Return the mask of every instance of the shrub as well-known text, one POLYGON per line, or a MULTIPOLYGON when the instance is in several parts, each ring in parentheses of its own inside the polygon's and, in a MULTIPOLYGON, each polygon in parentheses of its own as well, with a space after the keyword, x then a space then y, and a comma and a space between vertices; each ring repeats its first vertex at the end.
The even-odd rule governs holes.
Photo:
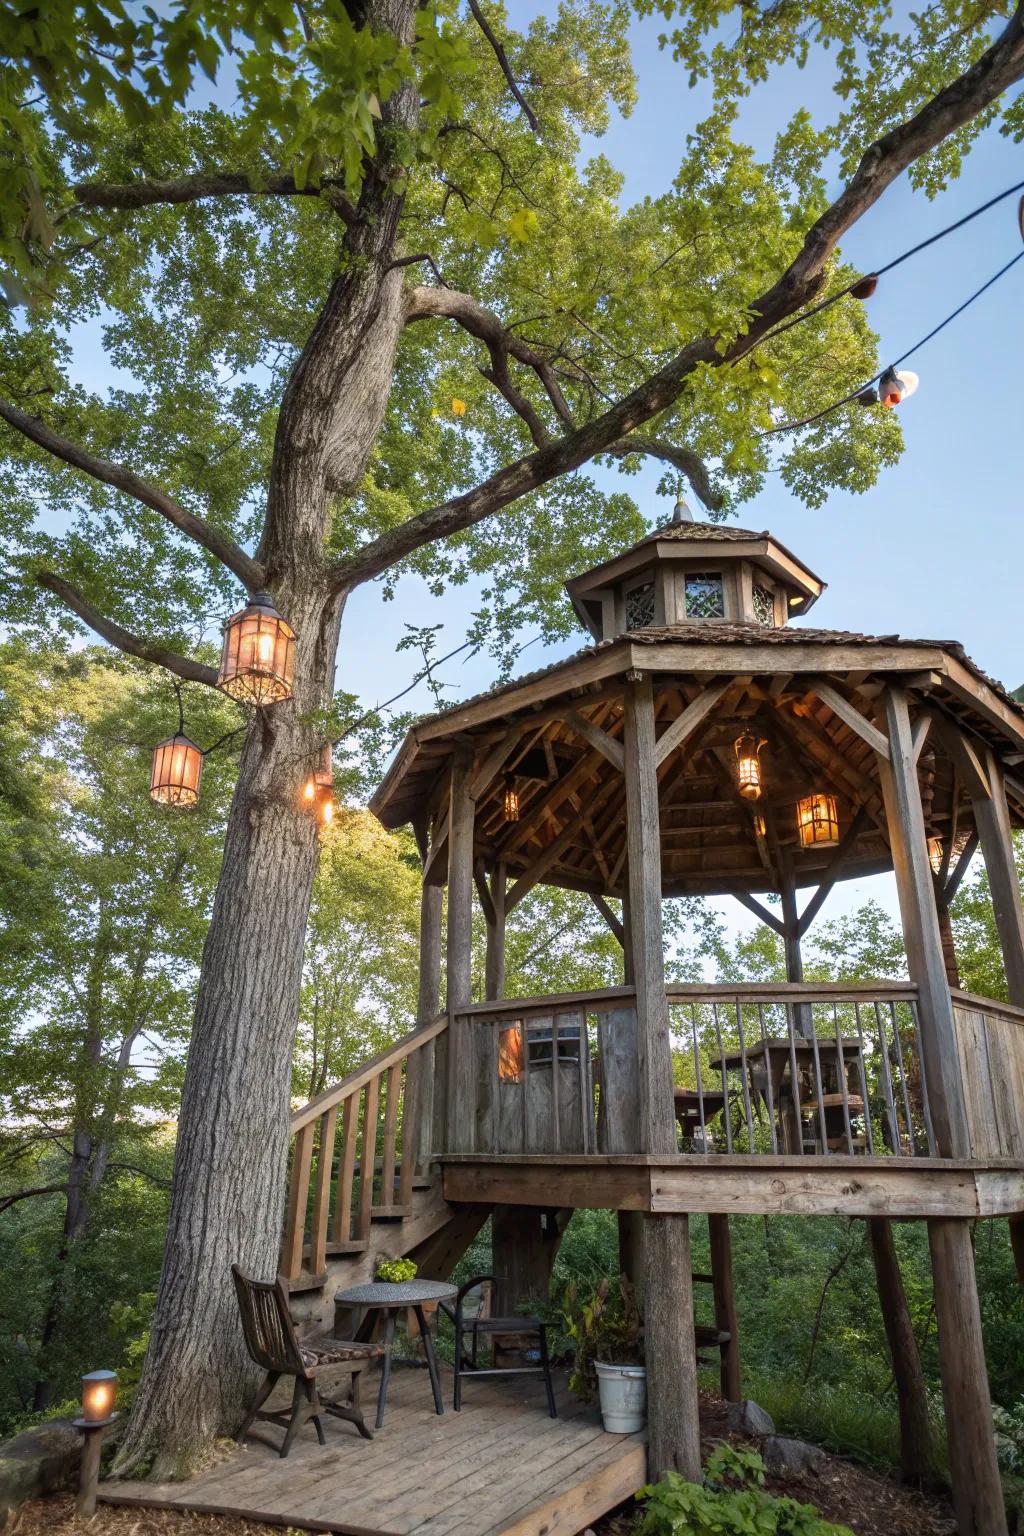
POLYGON ((581 1299, 574 1283, 570 1282, 563 1294, 559 1308, 562 1326, 574 1349, 574 1367, 569 1387, 586 1401, 592 1401, 597 1393, 597 1376, 594 1366, 595 1359, 610 1364, 643 1364, 643 1319, 634 1287, 624 1274, 613 1283, 606 1275, 591 1294, 581 1299))
POLYGON ((391 1283, 401 1283, 414 1279, 419 1271, 415 1262, 407 1258, 391 1259, 382 1258, 377 1264, 375 1274, 378 1280, 391 1283))
POLYGON ((788 1496, 776 1497, 764 1491, 765 1466, 757 1451, 738 1450, 723 1442, 708 1456, 703 1484, 692 1483, 672 1471, 659 1482, 640 1491, 646 1506, 639 1525, 640 1536, 853 1536, 848 1528, 824 1520, 813 1506, 801 1504, 788 1496))

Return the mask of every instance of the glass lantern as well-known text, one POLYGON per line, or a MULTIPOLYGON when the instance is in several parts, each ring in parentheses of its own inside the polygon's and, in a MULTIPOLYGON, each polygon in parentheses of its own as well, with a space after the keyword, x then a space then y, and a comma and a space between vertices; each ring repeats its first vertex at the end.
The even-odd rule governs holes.
POLYGON ((290 698, 293 694, 295 633, 278 611, 268 593, 259 591, 244 608, 226 622, 217 685, 221 690, 239 702, 262 707, 290 698))
POLYGON ((151 799, 158 803, 183 808, 192 808, 198 803, 203 764, 203 753, 196 743, 179 731, 173 736, 157 744, 153 750, 150 791, 151 799))
POLYGON ((803 848, 836 846, 839 840, 839 825, 835 796, 822 792, 817 792, 798 800, 797 805, 797 824, 800 843, 803 848))
POLYGON ((503 803, 504 820, 508 823, 518 822, 520 818, 520 799, 518 790, 511 775, 506 775, 504 782, 503 803))
POLYGON ((110 1420, 113 1416, 116 1399, 117 1381, 117 1373, 110 1370, 97 1370, 82 1376, 82 1419, 85 1424, 101 1424, 110 1420))
POLYGON ((762 793, 762 780, 760 758, 760 752, 765 742, 749 733, 745 733, 736 740, 734 748, 737 762, 737 786, 740 795, 746 799, 753 800, 759 799, 762 793))
POLYGON ((330 744, 325 744, 321 751, 317 767, 307 780, 303 792, 303 798, 309 808, 315 810, 324 824, 329 825, 333 819, 333 769, 332 750, 330 744))

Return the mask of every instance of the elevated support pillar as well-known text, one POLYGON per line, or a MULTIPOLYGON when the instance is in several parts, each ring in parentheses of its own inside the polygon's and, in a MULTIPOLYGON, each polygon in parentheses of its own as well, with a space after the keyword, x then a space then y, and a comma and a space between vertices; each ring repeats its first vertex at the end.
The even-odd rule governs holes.
POLYGON ((485 995, 487 1001, 502 999, 505 994, 506 964, 505 939, 506 913, 506 872, 504 863, 500 863, 489 884, 490 912, 485 912, 486 922, 485 995))
MULTIPOLYGON (((641 1148, 653 1154, 677 1152, 668 1005, 665 990, 661 904, 661 859, 654 704, 651 680, 632 678, 625 688, 623 744, 627 818, 629 938, 636 992, 637 1044, 641 1148)), ((701 1476, 700 1443, 689 1227, 686 1214, 644 1218, 644 1297, 649 1420, 648 1471, 653 1481, 671 1469, 696 1482, 701 1476)))
POLYGON ((474 1150, 474 1096, 476 1054, 473 1049, 472 1026, 458 1019, 458 1010, 471 1002, 474 803, 469 792, 471 763, 467 757, 456 757, 452 763, 449 806, 447 938, 447 1007, 451 1020, 448 1032, 447 1108, 446 1149, 462 1153, 474 1150))
POLYGON ((1024 1006, 1024 912, 1013 852, 1012 834, 1001 770, 993 753, 986 755, 986 772, 989 788, 989 797, 978 795, 972 797, 974 817, 987 872, 995 920, 1004 962, 1009 1002, 1017 1006, 1024 1006))
POLYGON ((918 989, 923 1068, 938 1153, 946 1157, 969 1157, 969 1141, 952 1006, 933 891, 924 819, 912 742, 912 734, 906 692, 897 686, 888 687, 884 704, 890 756, 877 759, 885 807, 910 977, 918 989))
MULTIPOLYGON (((406 1118, 416 1126, 416 1167, 425 1167, 439 1142, 435 1141, 435 1115, 443 1115, 443 1072, 441 1077, 442 1092, 438 1103, 436 1088, 444 1047, 439 1051, 435 1041, 431 1041, 411 1057, 406 1087, 406 1118)), ((421 889, 417 1013, 417 1023, 425 1023, 435 1018, 440 1011, 441 948, 443 891, 440 886, 424 882, 421 889)), ((425 821, 414 826, 422 863, 425 870, 429 852, 428 828, 425 821)))
POLYGON ((730 1334, 729 1343, 720 1351, 720 1383, 721 1395, 726 1401, 737 1402, 742 1398, 742 1378, 729 1220, 725 1214, 710 1214, 708 1218, 712 1280, 713 1284, 715 1319, 717 1331, 730 1334))
POLYGON ((1007 1523, 996 1453, 977 1292, 970 1222, 961 1218, 933 1218, 928 1221, 936 1309, 941 1376, 947 1428, 953 1498, 959 1536, 1007 1536, 1007 1523))
POLYGON ((890 1353, 897 1398, 900 1429, 901 1470, 904 1478, 913 1483, 921 1483, 929 1476, 932 1466, 932 1437, 923 1372, 895 1244, 892 1223, 885 1217, 870 1217, 866 1222, 875 1272, 880 1308, 890 1353))

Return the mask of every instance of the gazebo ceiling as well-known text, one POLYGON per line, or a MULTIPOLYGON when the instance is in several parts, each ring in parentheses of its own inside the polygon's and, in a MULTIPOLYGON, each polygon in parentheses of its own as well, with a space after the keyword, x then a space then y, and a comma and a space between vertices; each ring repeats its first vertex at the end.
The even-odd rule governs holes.
POLYGON ((745 624, 717 625, 713 631, 684 623, 629 632, 414 725, 370 805, 385 826, 432 826, 428 880, 445 877, 445 788, 454 757, 471 757, 476 801, 474 856, 488 872, 503 861, 512 891, 541 881, 602 894, 622 894, 626 821, 624 776, 614 760, 622 731, 622 691, 629 673, 644 672, 653 681, 659 741, 688 708, 687 729, 658 766, 663 889, 665 896, 777 890, 780 864, 791 860, 797 884, 852 877, 891 868, 875 748, 870 739, 873 702, 887 681, 900 681, 910 690, 917 717, 933 719, 917 763, 929 836, 960 842, 974 830, 964 773, 948 751, 942 723, 955 723, 982 747, 991 746, 1007 768, 1011 820, 1024 826, 1024 784, 1015 778, 1017 762, 1024 762, 1024 710, 952 643, 745 624), (796 801, 815 790, 835 796, 840 824, 840 847, 801 848, 797 837, 796 801), (736 789, 734 742, 746 730, 762 739, 763 797, 744 801, 736 789), (505 820, 505 775, 510 773, 520 801, 519 821, 505 820))

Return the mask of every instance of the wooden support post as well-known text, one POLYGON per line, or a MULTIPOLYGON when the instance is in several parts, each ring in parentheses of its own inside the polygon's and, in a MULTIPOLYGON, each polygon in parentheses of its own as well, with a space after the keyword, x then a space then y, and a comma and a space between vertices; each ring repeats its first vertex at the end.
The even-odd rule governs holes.
MULTIPOLYGON (((648 1152, 674 1154, 677 1150, 668 1005, 665 988, 661 902, 661 857, 653 690, 648 678, 627 685, 624 701, 624 762, 627 820, 629 923, 636 1005, 641 1150, 648 1152)), ((648 1468, 652 1480, 673 1469, 693 1481, 700 1481, 701 1465, 689 1228, 687 1215, 648 1216, 644 1225, 644 1293, 649 1415, 648 1468)))
POLYGON ((485 991, 486 1000, 498 1000, 505 996, 505 912, 506 872, 504 863, 499 863, 490 883, 490 897, 493 919, 488 916, 486 931, 485 991))
POLYGON ((696 1483, 702 1478, 695 1348, 691 1250, 687 1215, 649 1217, 645 1220, 644 1241, 645 1282, 644 1299, 649 1432, 648 1445, 648 1475, 654 1482, 670 1470, 696 1483))
POLYGON ((1013 852, 1012 835, 1002 774, 994 754, 989 752, 985 761, 991 796, 972 796, 973 813, 987 872, 993 909, 1002 952, 1007 983, 1008 1001, 1017 1006, 1024 1006, 1024 912, 1013 852))
POLYGON ((913 753, 912 734, 906 692, 892 685, 885 693, 885 710, 890 752, 889 761, 879 757, 878 764, 895 873, 910 979, 917 985, 924 1074, 928 1092, 930 1112, 939 1155, 946 1157, 968 1157, 970 1147, 951 996, 947 980, 928 858, 925 824, 913 753))
POLYGON ((872 1253, 881 1313, 889 1347, 897 1396, 900 1430, 900 1458, 903 1477, 913 1483, 922 1483, 931 1474, 933 1457, 932 1438, 924 1377, 896 1249, 891 1220, 883 1217, 871 1217, 866 1222, 872 1253))
MULTIPOLYGON (((800 921, 797 906, 795 879, 792 864, 789 858, 780 856, 780 889, 787 982, 802 983, 804 978, 800 921)), ((804 1003, 792 1004, 795 1029, 804 1039, 812 1036, 812 1022, 810 1006, 804 1003)))
POLYGON ((449 852, 447 924, 447 1007, 451 1021, 448 1032, 446 1151, 474 1151, 475 1129, 474 1096, 476 1055, 472 1048, 471 1024, 457 1015, 471 1000, 474 803, 469 792, 470 760, 459 756, 453 761, 451 773, 448 846, 449 852))
POLYGON ((738 1402, 742 1396, 742 1379, 729 1221, 728 1216, 723 1214, 709 1214, 708 1221, 716 1330, 730 1335, 729 1343, 720 1352, 720 1384, 722 1397, 728 1402, 738 1402))
POLYGON ((524 1304, 547 1302, 553 1265, 570 1212, 558 1220, 555 1214, 534 1206, 499 1205, 494 1206, 491 1219, 494 1271, 498 1284, 497 1315, 514 1316, 524 1304))
POLYGON ((959 1536, 1006 1536, 1007 1524, 996 1452, 977 1292, 970 1223, 962 1218, 933 1218, 928 1221, 938 1332, 940 1366, 948 1438, 953 1499, 959 1536))
MULTIPOLYGON (((434 1041, 430 1041, 411 1056, 408 1069, 406 1116, 417 1128, 416 1166, 421 1168, 427 1165, 435 1148, 435 1114, 442 1109, 444 1102, 444 1079, 438 1090, 438 1069, 445 1064, 443 1048, 439 1052, 434 1041)), ((417 1004, 417 1023, 426 1023, 435 1018, 440 1010, 441 939, 443 892, 441 886, 424 883, 421 892, 418 999, 417 1004)))
POLYGON ((642 1291, 644 1279, 643 1245, 644 1225, 642 1213, 638 1211, 617 1210, 619 1267, 620 1273, 625 1275, 638 1291, 642 1291))

